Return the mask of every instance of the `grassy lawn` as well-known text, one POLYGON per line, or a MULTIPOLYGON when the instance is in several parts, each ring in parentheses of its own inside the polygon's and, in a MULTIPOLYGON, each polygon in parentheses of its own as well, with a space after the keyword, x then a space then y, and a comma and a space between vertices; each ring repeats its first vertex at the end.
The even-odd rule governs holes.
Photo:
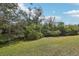
POLYGON ((8 45, 10 46, 5 46, 1 48, 0 49, 0 55, 7 55, 5 56, 11 55, 9 56, 15 55, 13 56, 18 55, 16 56, 21 55, 23 56, 24 55, 27 56, 25 55, 32 56, 38 56, 36 55, 40 56, 44 56, 42 55, 47 56, 56 56, 61 55, 59 56, 64 55, 68 55, 66 56, 75 55, 79 55, 79 35, 75 36, 71 36, 59 37, 51 37, 43 38, 38 40, 32 41, 27 41, 23 42, 25 41, 20 41, 20 42, 13 44, 8 45))

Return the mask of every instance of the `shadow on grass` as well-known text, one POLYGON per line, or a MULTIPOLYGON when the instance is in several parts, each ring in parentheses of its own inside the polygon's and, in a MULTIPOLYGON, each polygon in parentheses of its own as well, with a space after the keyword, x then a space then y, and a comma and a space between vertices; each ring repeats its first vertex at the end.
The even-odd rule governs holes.
POLYGON ((12 45, 16 44, 22 41, 25 42, 35 41, 35 38, 34 40, 30 40, 22 38, 17 38, 19 39, 15 39, 10 41, 2 42, 0 42, 0 48, 1 48, 12 45))
POLYGON ((8 42, 0 43, 0 48, 1 48, 11 45, 18 43, 20 42, 18 41, 6 41, 8 42))

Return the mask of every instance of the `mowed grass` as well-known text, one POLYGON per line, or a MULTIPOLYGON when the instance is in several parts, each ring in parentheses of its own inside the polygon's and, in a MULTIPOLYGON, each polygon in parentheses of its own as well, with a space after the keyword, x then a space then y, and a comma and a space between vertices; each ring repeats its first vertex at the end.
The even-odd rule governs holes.
POLYGON ((9 46, 5 46, 1 48, 0 49, 0 55, 7 56, 72 56, 79 55, 79 35, 75 36, 70 36, 56 37, 48 37, 37 40, 31 41, 20 41, 14 44, 10 44, 9 46))

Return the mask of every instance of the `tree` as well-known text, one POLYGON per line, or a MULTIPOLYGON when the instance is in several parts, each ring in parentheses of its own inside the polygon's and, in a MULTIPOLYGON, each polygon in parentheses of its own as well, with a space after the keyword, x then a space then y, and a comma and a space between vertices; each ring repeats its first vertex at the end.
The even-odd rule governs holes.
POLYGON ((64 31, 65 33, 64 29, 65 31, 64 26, 64 22, 58 22, 57 28, 59 28, 57 29, 61 31, 61 34, 59 35, 64 35, 65 34, 64 31))
POLYGON ((10 21, 11 23, 13 19, 14 21, 16 17, 15 12, 17 10, 17 6, 19 5, 15 4, 6 4, 8 3, 2 4, 1 2, 0 7, 1 16, 0 19, 0 23, 1 27, 0 27, 3 31, 3 32, 7 30, 7 27, 10 27, 10 21))
POLYGON ((68 33, 70 34, 68 35, 77 35, 78 33, 79 27, 76 25, 69 25, 65 26, 65 32, 68 33))
MULTIPOLYGON (((24 33, 24 29, 26 25, 27 14, 22 10, 20 9, 17 3, 11 3, 7 4, 9 3, 2 4, 1 2, 0 7, 0 30, 2 30, 1 35, 6 35, 7 36, 11 39, 14 39, 16 37, 21 37, 25 35, 22 33, 24 33)), ((4 36, 4 37, 5 37, 6 36, 4 36)))

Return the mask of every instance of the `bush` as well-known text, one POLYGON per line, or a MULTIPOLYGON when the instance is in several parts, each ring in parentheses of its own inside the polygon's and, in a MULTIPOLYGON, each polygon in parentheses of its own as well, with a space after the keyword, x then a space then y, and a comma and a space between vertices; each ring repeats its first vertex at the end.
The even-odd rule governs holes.
POLYGON ((0 44, 4 44, 12 40, 8 35, 4 35, 0 34, 0 44))
POLYGON ((48 30, 45 30, 42 32, 45 37, 49 37, 52 36, 52 31, 48 30))
POLYGON ((59 36, 61 33, 59 30, 55 31, 51 31, 47 30, 49 31, 43 32, 43 33, 45 37, 55 36, 59 36))
POLYGON ((40 32, 33 31, 31 32, 27 35, 27 39, 30 40, 35 40, 43 37, 43 34, 40 32))
POLYGON ((52 36, 59 36, 61 33, 61 31, 57 30, 58 31, 53 31, 52 34, 52 36))
POLYGON ((42 35, 44 34, 42 34, 40 29, 37 30, 37 28, 41 28, 37 26, 39 25, 32 24, 28 26, 27 25, 25 32, 25 37, 29 40, 33 40, 38 39, 44 36, 42 35))
MULTIPOLYGON (((41 31, 45 37, 47 37, 52 36, 52 32, 51 29, 50 31, 51 27, 50 28, 48 24, 45 24, 45 26, 44 24, 41 30, 41 31)), ((52 30, 53 30, 54 29, 52 29, 52 30)))

